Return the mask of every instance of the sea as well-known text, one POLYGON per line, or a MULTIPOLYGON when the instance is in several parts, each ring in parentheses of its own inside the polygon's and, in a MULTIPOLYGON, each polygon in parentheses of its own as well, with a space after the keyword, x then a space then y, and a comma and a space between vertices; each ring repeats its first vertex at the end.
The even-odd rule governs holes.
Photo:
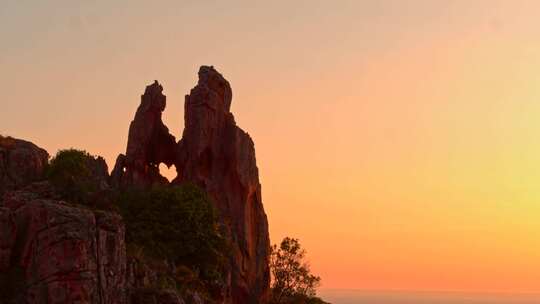
POLYGON ((317 295, 324 300, 333 304, 540 304, 540 293, 536 294, 484 293, 458 292, 439 292, 405 291, 374 291, 352 290, 323 289, 318 291, 317 295))

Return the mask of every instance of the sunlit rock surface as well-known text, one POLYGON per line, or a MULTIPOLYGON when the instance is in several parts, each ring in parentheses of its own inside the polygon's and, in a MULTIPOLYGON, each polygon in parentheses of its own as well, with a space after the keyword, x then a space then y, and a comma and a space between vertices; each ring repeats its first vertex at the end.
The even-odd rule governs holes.
POLYGON ((199 69, 199 82, 185 98, 185 128, 179 146, 176 166, 179 174, 175 182, 193 182, 207 191, 214 200, 223 218, 223 222, 228 224, 233 242, 233 250, 231 286, 232 299, 234 303, 261 303, 267 298, 269 287, 269 276, 268 259, 270 246, 269 241, 267 218, 262 205, 261 190, 255 156, 254 144, 249 135, 237 126, 230 110, 232 98, 232 91, 228 81, 212 67, 204 66, 199 69))

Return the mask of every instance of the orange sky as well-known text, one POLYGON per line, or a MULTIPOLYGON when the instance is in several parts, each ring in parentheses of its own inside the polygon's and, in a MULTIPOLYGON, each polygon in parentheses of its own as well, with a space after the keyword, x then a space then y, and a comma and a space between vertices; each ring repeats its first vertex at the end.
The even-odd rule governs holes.
POLYGON ((151 4, 144 1, 6 1, 0 11, 0 100, 0 133, 34 141, 52 153, 61 148, 74 147, 105 156, 111 168, 116 155, 125 150, 128 128, 145 86, 158 78, 169 101, 163 120, 178 138, 183 128, 183 98, 195 84, 198 65, 213 64, 233 84, 233 108, 237 123, 254 137, 272 240, 276 242, 286 235, 300 238, 307 250, 314 271, 322 276, 324 288, 508 291, 540 291, 540 189, 540 7, 539 1, 276 1, 264 4, 237 2, 167 1, 151 4))

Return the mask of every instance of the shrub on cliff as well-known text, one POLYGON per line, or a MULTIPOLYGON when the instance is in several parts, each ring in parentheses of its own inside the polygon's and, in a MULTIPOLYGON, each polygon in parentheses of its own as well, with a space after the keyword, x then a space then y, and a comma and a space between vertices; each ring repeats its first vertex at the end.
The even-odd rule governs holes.
POLYGON ((121 194, 119 200, 119 206, 126 225, 126 242, 130 245, 134 245, 142 249, 147 256, 168 261, 172 265, 176 266, 183 265, 193 270, 202 281, 209 282, 220 282, 224 279, 222 275, 226 266, 228 247, 227 242, 220 232, 216 212, 206 193, 191 185, 180 185, 182 186, 155 187, 149 190, 129 190, 121 194))
POLYGON ((46 170, 46 177, 54 186, 57 191, 67 200, 74 203, 87 204, 91 203, 92 195, 109 187, 107 184, 108 173, 107 166, 103 158, 91 156, 87 151, 72 149, 59 150, 56 155, 52 158, 46 170))

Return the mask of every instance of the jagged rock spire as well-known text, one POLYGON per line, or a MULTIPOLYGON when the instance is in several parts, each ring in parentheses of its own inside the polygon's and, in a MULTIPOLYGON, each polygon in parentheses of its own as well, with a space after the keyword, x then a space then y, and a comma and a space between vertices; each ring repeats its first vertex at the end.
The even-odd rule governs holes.
POLYGON ((154 183, 167 183, 159 173, 158 165, 163 162, 168 166, 175 164, 179 176, 172 183, 191 182, 206 190, 215 203, 232 244, 233 253, 230 263, 229 285, 223 296, 224 303, 264 303, 268 297, 270 276, 268 263, 270 247, 267 218, 262 204, 261 189, 256 162, 254 144, 250 136, 236 125, 233 115, 230 111, 232 96, 232 91, 229 82, 211 66, 202 66, 199 71, 198 83, 185 98, 185 126, 181 140, 177 144, 160 118, 166 104, 166 98, 162 93, 163 88, 156 82, 147 87, 141 99, 141 103, 130 126, 126 155, 119 155, 111 177, 113 185, 146 187, 154 183))
POLYGON ((233 250, 231 288, 233 303, 263 303, 268 295, 269 287, 269 276, 268 260, 270 248, 267 219, 262 203, 261 190, 256 163, 254 144, 250 136, 237 126, 230 110, 232 95, 232 91, 227 80, 211 66, 202 66, 199 71, 199 82, 185 98, 185 127, 182 139, 179 144, 179 156, 176 166, 179 174, 175 182, 193 182, 207 191, 213 199, 219 210, 224 222, 228 223, 233 242, 233 250))
POLYGON ((167 179, 160 175, 158 167, 160 163, 164 163, 169 167, 174 164, 175 160, 176 141, 174 136, 170 134, 168 128, 162 123, 162 113, 165 109, 166 105, 166 96, 162 94, 163 88, 156 79, 153 84, 147 86, 144 93, 141 97, 141 101, 134 118, 130 125, 126 154, 118 156, 116 163, 111 175, 112 183, 116 185, 124 186, 128 185, 141 186, 146 186, 155 183, 167 183, 167 179))

